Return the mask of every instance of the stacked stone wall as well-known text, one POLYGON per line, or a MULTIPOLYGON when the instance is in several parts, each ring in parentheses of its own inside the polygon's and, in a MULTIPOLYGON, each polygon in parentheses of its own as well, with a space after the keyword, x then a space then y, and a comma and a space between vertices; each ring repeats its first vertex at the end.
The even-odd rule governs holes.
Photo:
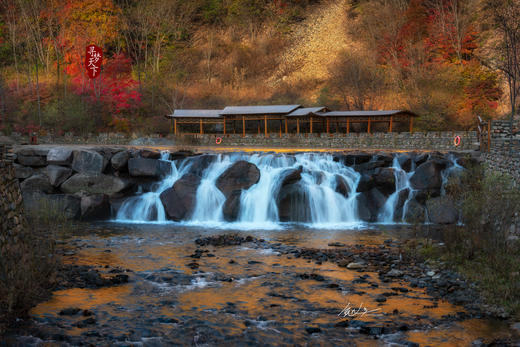
POLYGON ((20 189, 20 185, 18 180, 15 176, 13 164, 12 160, 13 158, 10 152, 10 147, 5 145, 0 144, 0 224, 1 228, 0 233, 0 248, 8 238, 9 239, 14 235, 19 234, 25 226, 22 195, 20 189))

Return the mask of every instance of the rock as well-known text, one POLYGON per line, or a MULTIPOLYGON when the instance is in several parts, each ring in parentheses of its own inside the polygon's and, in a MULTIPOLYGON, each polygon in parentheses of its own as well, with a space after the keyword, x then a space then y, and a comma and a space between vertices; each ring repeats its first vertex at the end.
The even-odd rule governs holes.
POLYGON ((415 162, 416 166, 418 166, 424 163, 428 160, 429 156, 428 154, 424 153, 414 153, 413 160, 415 162))
POLYGON ((361 173, 366 172, 373 170, 377 168, 384 167, 387 163, 383 160, 371 160, 369 162, 353 166, 353 168, 357 171, 361 173))
POLYGON ((38 167, 42 167, 47 165, 47 161, 45 156, 27 156, 19 154, 17 154, 17 156, 16 161, 20 164, 25 166, 38 167))
POLYGON ((408 203, 406 207, 406 211, 404 216, 404 220, 406 223, 415 224, 423 224, 425 221, 425 210, 423 206, 414 199, 411 199, 408 203))
POLYGON ((350 193, 350 188, 346 180, 341 176, 337 174, 335 176, 336 186, 335 191, 340 194, 347 198, 350 193))
POLYGON ((12 138, 8 136, 0 135, 0 144, 7 144, 12 145, 16 144, 16 141, 12 138))
POLYGON ((357 165, 369 162, 372 159, 373 155, 371 154, 365 153, 359 152, 361 153, 349 153, 343 156, 339 157, 338 156, 338 160, 343 162, 345 165, 350 166, 357 165))
MULTIPOLYGON (((194 174, 195 175, 201 177, 206 169, 217 159, 217 155, 211 155, 207 154, 205 155, 201 155, 187 158, 184 165, 189 165, 188 173, 194 174)), ((235 166, 238 162, 234 164, 235 166)))
POLYGON ((338 261, 337 264, 340 267, 347 267, 349 263, 351 262, 345 259, 342 259, 338 261))
POLYGON ((380 303, 388 301, 387 300, 387 298, 383 295, 377 295, 375 299, 375 301, 380 303))
POLYGON ((301 179, 301 175, 303 168, 302 166, 299 166, 298 169, 291 169, 287 170, 280 174, 280 177, 283 177, 280 187, 283 187, 287 185, 294 184, 300 181, 301 179))
POLYGON ((376 168, 374 172, 373 177, 375 184, 379 191, 388 196, 394 192, 395 192, 395 170, 392 168, 383 167, 385 168, 376 168))
POLYGON ((47 193, 54 193, 54 188, 50 183, 48 177, 42 174, 37 174, 30 177, 23 181, 20 185, 20 187, 23 192, 30 191, 39 191, 47 193))
POLYGON ((153 159, 160 159, 161 157, 161 153, 158 151, 156 151, 144 149, 139 152, 139 156, 142 158, 153 159))
POLYGON ((45 168, 45 172, 52 186, 57 187, 59 186, 72 175, 72 169, 60 166, 54 165, 50 165, 45 168))
POLYGON ((170 175, 172 170, 170 162, 161 160, 154 159, 140 158, 130 158, 128 161, 128 169, 131 176, 138 177, 164 177, 170 175))
POLYGON ((235 190, 246 190, 259 181, 260 177, 260 171, 254 164, 244 161, 237 161, 221 174, 216 181, 217 188, 227 197, 235 190))
POLYGON ((47 155, 47 160, 48 164, 53 165, 70 166, 72 162, 73 154, 72 150, 68 148, 64 147, 57 147, 50 149, 47 155))
POLYGON ((47 213, 60 215, 68 219, 75 219, 79 217, 80 213, 80 198, 71 195, 57 194, 48 195, 40 192, 24 192, 23 195, 24 210, 28 213, 41 213, 43 209, 47 213))
POLYGON ((431 277, 433 277, 435 274, 435 272, 433 271, 429 271, 425 274, 431 277))
POLYGON ((454 224, 458 222, 459 216, 459 212, 455 204, 452 199, 447 196, 442 196, 426 200, 426 206, 430 222, 437 224, 454 224))
POLYGON ((166 189, 160 196, 161 201, 165 209, 168 218, 177 221, 187 218, 191 216, 195 207, 197 189, 200 182, 201 178, 193 174, 187 173, 181 179, 177 180, 172 188, 166 189))
POLYGON ((112 195, 123 191, 130 186, 128 181, 114 176, 99 174, 91 174, 82 173, 78 174, 75 174, 63 183, 60 188, 63 192, 71 194, 82 192, 89 194, 103 194, 112 195))
POLYGON ((446 167, 448 162, 444 160, 433 159, 435 160, 430 160, 418 166, 410 179, 410 184, 413 189, 420 190, 429 190, 440 189, 442 185, 442 172, 446 167))
POLYGON ((34 171, 31 167, 27 167, 19 164, 13 163, 14 169, 14 173, 16 178, 19 179, 25 179, 33 175, 34 171))
POLYGON ((397 158, 399 164, 402 169, 407 172, 410 172, 412 168, 412 164, 413 162, 412 157, 408 154, 404 153, 406 154, 399 155, 397 158))
POLYGON ((366 267, 367 266, 363 263, 355 262, 350 262, 346 267, 349 269, 362 269, 366 267))
POLYGON ((379 212, 381 208, 384 204, 387 198, 376 188, 374 188, 369 191, 362 193, 357 196, 358 204, 358 210, 359 218, 365 221, 370 222, 375 222, 377 218, 379 212))
POLYGON ((64 308, 66 309, 62 309, 59 313, 59 315, 69 315, 67 316, 75 315, 81 311, 81 309, 79 308, 64 308))
POLYGON ((105 157, 98 153, 90 150, 81 150, 74 152, 74 158, 72 164, 72 169, 77 172, 84 174, 100 174, 104 171, 106 167, 108 162, 105 157))
POLYGON ((391 277, 402 277, 404 275, 403 271, 397 269, 393 269, 386 273, 386 276, 391 277))
POLYGON ((226 200, 223 207, 223 215, 225 220, 229 222, 234 222, 237 218, 239 213, 240 205, 241 190, 234 190, 229 196, 226 200))
POLYGON ((297 184, 289 184, 281 187, 281 188, 276 199, 277 203, 279 217, 280 221, 287 222, 289 221, 294 222, 309 222, 311 219, 311 214, 308 197, 300 184, 296 183, 297 184))
POLYGON ((358 192, 365 192, 370 190, 375 187, 375 181, 372 175, 364 174, 362 174, 356 190, 358 192))
POLYGON ((102 220, 110 218, 111 214, 111 209, 109 199, 106 194, 97 194, 95 195, 85 196, 81 198, 81 220, 102 220))
POLYGON ((117 171, 126 171, 128 162, 130 155, 128 151, 124 150, 113 155, 110 161, 111 163, 112 168, 117 171))
POLYGON ((347 245, 341 242, 332 242, 327 244, 329 245, 327 246, 332 247, 344 247, 347 245))
POLYGON ((309 326, 308 325, 305 329, 308 334, 318 333, 321 332, 321 328, 317 327, 309 326))
POLYGON ((172 160, 181 160, 194 155, 194 153, 188 150, 181 150, 179 151, 178 151, 171 153, 169 159, 172 160))

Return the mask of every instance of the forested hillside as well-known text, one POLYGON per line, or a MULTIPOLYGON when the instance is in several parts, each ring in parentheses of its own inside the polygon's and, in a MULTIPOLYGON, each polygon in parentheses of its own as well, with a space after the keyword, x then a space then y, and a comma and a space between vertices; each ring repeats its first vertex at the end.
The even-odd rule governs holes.
POLYGON ((357 109, 407 108, 422 115, 419 127, 430 130, 451 129, 475 129, 477 115, 486 118, 500 116, 510 111, 509 88, 504 59, 504 36, 500 26, 500 6, 511 5, 504 13, 518 13, 518 0, 253 0, 0 0, 0 132, 46 131, 82 133, 100 131, 145 132, 168 132, 168 125, 163 116, 178 108, 218 108, 233 104, 293 103, 326 105, 330 108, 357 109), (104 60, 100 78, 92 81, 87 78, 84 66, 85 46, 92 43, 103 48, 104 60))

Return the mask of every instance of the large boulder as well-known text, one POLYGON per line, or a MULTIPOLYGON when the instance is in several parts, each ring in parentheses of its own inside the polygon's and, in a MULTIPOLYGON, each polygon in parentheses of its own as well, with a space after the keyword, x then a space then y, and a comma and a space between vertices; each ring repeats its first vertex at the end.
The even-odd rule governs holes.
POLYGON ((159 160, 155 159, 139 158, 130 158, 128 161, 128 169, 131 176, 138 177, 162 177, 170 175, 172 170, 171 163, 167 161, 159 160))
POLYGON ((296 169, 290 169, 286 170, 280 174, 280 177, 283 177, 280 186, 282 187, 290 184, 294 184, 301 180, 301 174, 303 170, 303 166, 300 166, 296 169))
POLYGON ((406 210, 404 216, 404 220, 406 223, 417 224, 421 224, 425 222, 425 210, 424 206, 420 204, 417 200, 413 199, 411 199, 406 206, 406 210))
POLYGON ((444 160, 433 159, 426 162, 418 166, 410 179, 410 183, 412 188, 418 190, 433 190, 440 189, 442 185, 442 172, 447 166, 448 162, 444 160))
POLYGON ((20 185, 22 192, 29 191, 37 191, 44 192, 49 194, 54 192, 54 188, 49 181, 48 177, 42 174, 39 174, 32 176, 23 181, 20 185))
POLYGON ((234 190, 246 190, 259 181, 260 177, 260 171, 255 165, 246 161, 237 161, 222 173, 218 178, 216 182, 216 187, 228 198, 234 190))
POLYGON ((127 168, 128 161, 130 157, 130 155, 128 151, 124 150, 113 155, 110 162, 113 169, 117 171, 125 171, 127 168))
POLYGON ((39 214, 46 213, 53 217, 61 216, 67 219, 75 219, 79 217, 80 213, 80 198, 72 195, 60 194, 52 194, 50 195, 32 191, 34 192, 24 192, 23 195, 24 211, 30 214, 39 214))
POLYGON ((358 192, 365 192, 369 191, 374 188, 376 184, 373 176, 368 174, 361 174, 361 177, 356 190, 358 192))
POLYGON ((374 159, 368 162, 354 165, 353 168, 354 169, 358 172, 362 173, 367 172, 369 172, 377 168, 387 166, 387 162, 384 160, 375 160, 375 157, 374 159))
POLYGON ((223 206, 223 216, 226 221, 231 222, 235 221, 238 217, 240 210, 240 201, 242 190, 236 190, 232 192, 226 200, 223 206))
POLYGON ((217 155, 207 154, 205 155, 201 155, 190 157, 185 160, 184 165, 189 166, 188 172, 197 176, 202 177, 204 172, 212 163, 216 161, 217 155))
POLYGON ((139 150, 139 155, 141 158, 154 159, 160 159, 161 157, 161 153, 158 151, 144 149, 140 151, 139 150))
POLYGON ((350 193, 350 188, 346 180, 341 176, 337 174, 335 176, 335 180, 336 186, 335 191, 340 194, 347 198, 350 193))
POLYGON ((400 166, 404 171, 409 172, 411 171, 413 162, 411 155, 407 153, 406 153, 399 155, 397 159, 400 166))
POLYGON ((357 165, 369 162, 372 159, 373 155, 368 153, 360 152, 356 153, 350 153, 343 155, 335 155, 334 158, 335 161, 341 162, 347 166, 350 166, 357 165))
POLYGON ((364 192, 357 196, 358 212, 360 219, 369 222, 375 222, 379 213, 380 209, 385 205, 386 199, 385 195, 380 192, 377 188, 372 188, 370 191, 364 192))
POLYGON ((17 179, 24 179, 28 178, 33 175, 34 171, 31 167, 27 167, 19 164, 14 163, 13 165, 14 167, 14 174, 17 179))
POLYGON ((110 218, 111 212, 111 207, 110 203, 109 198, 106 194, 94 194, 96 195, 83 196, 81 199, 81 220, 102 220, 110 218))
POLYGON ((94 151, 88 150, 75 151, 72 166, 73 170, 80 173, 91 174, 99 174, 103 173, 105 169, 108 162, 106 158, 102 155, 94 151))
POLYGON ((73 151, 69 148, 63 147, 56 147, 51 149, 50 149, 46 157, 48 164, 53 165, 70 166, 72 162, 73 155, 73 151))
POLYGON ((63 183, 60 188, 64 193, 72 194, 80 192, 84 192, 88 194, 105 194, 112 195, 123 191, 130 186, 128 181, 114 176, 99 174, 100 175, 80 173, 82 174, 75 174, 63 183))
POLYGON ((38 167, 42 167, 47 165, 47 161, 46 156, 40 155, 25 155, 20 153, 30 153, 32 154, 34 152, 26 152, 28 151, 22 152, 23 151, 16 153, 16 161, 20 164, 24 166, 38 167))
POLYGON ((451 198, 447 196, 441 196, 439 197, 433 198, 426 201, 426 207, 428 212, 428 216, 431 222, 437 224, 454 224, 458 222, 459 218, 459 212, 457 207, 451 198))
POLYGON ((72 169, 65 167, 54 165, 50 165, 45 168, 45 172, 52 186, 57 187, 59 186, 73 174, 72 169))
POLYGON ((196 194, 201 178, 198 176, 191 174, 185 174, 182 178, 176 181, 172 188, 167 189, 159 196, 163 205, 168 218, 178 221, 191 217, 195 207, 196 201, 196 194))
POLYGON ((395 183, 395 170, 392 168, 385 167, 383 168, 379 168, 375 169, 373 176, 374 181, 375 185, 383 194, 388 195, 392 194, 396 190, 395 183))
POLYGON ((292 222, 307 222, 311 221, 311 213, 309 203, 309 199, 302 186, 297 183, 292 184, 287 184, 282 186, 277 197, 277 202, 279 217, 280 221, 285 222, 291 221, 292 222))

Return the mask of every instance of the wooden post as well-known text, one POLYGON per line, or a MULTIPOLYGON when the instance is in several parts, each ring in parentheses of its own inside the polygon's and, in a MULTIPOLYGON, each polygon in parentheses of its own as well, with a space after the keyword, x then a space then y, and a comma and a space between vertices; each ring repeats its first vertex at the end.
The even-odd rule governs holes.
POLYGON ((173 124, 174 122, 174 134, 177 135, 177 121, 174 117, 173 124))
POLYGON ((488 120, 488 132, 487 130, 488 134, 487 133, 488 140, 487 147, 487 151, 490 152, 491 133, 491 120, 488 120))
POLYGON ((226 120, 224 116, 223 125, 223 134, 226 135, 226 120))
POLYGON ((413 133, 413 118, 414 117, 410 116, 410 126, 409 124, 410 128, 410 133, 413 133))
POLYGON ((280 120, 279 135, 280 139, 282 136, 282 120, 280 120))
POLYGON ((296 118, 297 122, 297 134, 301 133, 300 132, 299 123, 299 118, 296 118))
POLYGON ((310 132, 312 135, 313 131, 313 118, 314 117, 310 116, 310 132))
POLYGON ((257 124, 258 126, 258 130, 257 128, 258 132, 258 135, 260 135, 260 127, 261 129, 260 125, 260 121, 259 120, 257 124))
POLYGON ((264 133, 266 138, 268 137, 267 126, 267 117, 268 116, 264 115, 264 127, 265 125, 264 133))
POLYGON ((287 118, 285 118, 285 134, 288 134, 288 129, 287 118))
POLYGON ((200 134, 203 134, 203 123, 202 118, 199 119, 200 125, 200 134))
POLYGON ((351 133, 350 132, 350 119, 351 118, 347 117, 347 134, 351 133))
POLYGON ((245 137, 245 117, 243 114, 242 119, 242 137, 245 137))
POLYGON ((371 119, 369 115, 368 120, 367 131, 370 135, 371 131, 371 119))
POLYGON ((389 132, 391 133, 393 128, 393 116, 390 116, 389 128, 389 132))
POLYGON ((330 126, 330 121, 329 123, 330 119, 328 117, 326 120, 326 126, 327 134, 329 134, 330 126))

